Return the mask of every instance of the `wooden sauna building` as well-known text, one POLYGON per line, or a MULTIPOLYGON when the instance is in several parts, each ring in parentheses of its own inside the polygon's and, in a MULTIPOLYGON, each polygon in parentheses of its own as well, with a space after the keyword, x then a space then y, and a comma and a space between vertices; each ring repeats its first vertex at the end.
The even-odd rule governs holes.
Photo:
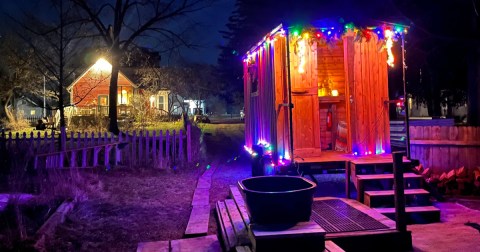
POLYGON ((273 161, 282 163, 286 160, 320 158, 374 155, 390 153, 388 78, 388 65, 398 64, 399 59, 394 59, 391 49, 394 42, 403 36, 406 31, 406 27, 383 24, 373 27, 356 27, 352 24, 340 24, 336 26, 318 27, 314 26, 298 27, 288 27, 280 25, 270 32, 244 56, 245 149, 252 154, 256 146, 262 147, 265 153, 272 154, 273 161))

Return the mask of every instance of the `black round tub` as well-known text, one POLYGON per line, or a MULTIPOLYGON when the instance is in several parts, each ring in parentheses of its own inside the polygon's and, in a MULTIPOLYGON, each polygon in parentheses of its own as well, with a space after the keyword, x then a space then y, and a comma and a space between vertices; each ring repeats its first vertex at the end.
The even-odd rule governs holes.
POLYGON ((292 176, 261 176, 244 179, 238 182, 240 188, 243 192, 251 223, 267 224, 280 223, 294 223, 304 221, 309 221, 311 213, 311 208, 313 200, 313 196, 316 185, 312 182, 302 177, 292 176))

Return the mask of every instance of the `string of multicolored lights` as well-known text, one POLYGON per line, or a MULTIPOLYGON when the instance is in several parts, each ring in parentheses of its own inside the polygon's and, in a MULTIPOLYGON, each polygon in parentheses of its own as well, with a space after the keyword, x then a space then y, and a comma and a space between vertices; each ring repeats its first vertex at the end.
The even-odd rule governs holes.
MULTIPOLYGON (((392 67, 394 66, 394 56, 392 51, 393 43, 396 41, 408 32, 408 27, 403 25, 383 24, 379 26, 371 26, 363 28, 357 27, 352 23, 348 23, 341 27, 325 27, 321 28, 309 27, 300 28, 296 27, 289 28, 293 37, 292 39, 297 39, 298 46, 297 53, 305 55, 306 45, 306 41, 311 39, 316 40, 322 43, 331 43, 340 39, 346 34, 352 31, 356 40, 360 40, 364 38, 368 41, 375 34, 379 40, 384 40, 384 47, 387 51, 387 64, 392 67)), ((249 50, 244 58, 244 62, 250 62, 256 58, 258 51, 265 49, 268 45, 272 45, 277 36, 285 36, 286 32, 282 25, 279 25, 263 38, 256 46, 249 50)), ((298 70, 300 73, 304 72, 304 62, 300 61, 300 66, 298 70)))

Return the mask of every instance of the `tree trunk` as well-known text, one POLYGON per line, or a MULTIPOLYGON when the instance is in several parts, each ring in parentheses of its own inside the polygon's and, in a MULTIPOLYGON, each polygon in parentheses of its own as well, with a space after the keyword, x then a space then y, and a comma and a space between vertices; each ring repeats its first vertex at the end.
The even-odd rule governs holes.
POLYGON ((117 96, 118 82, 119 66, 118 59, 115 54, 116 53, 112 52, 113 55, 111 59, 112 69, 110 81, 109 92, 109 131, 116 135, 120 134, 119 133, 119 130, 117 120, 117 96))
MULTIPOLYGON (((8 106, 12 99, 13 94, 11 93, 10 93, 4 105, 5 115, 6 113, 7 118, 10 123, 15 123, 15 117, 14 113, 11 112, 14 111, 14 109, 10 110, 8 107, 8 106)), ((14 108, 14 104, 12 102, 12 108, 14 108)))

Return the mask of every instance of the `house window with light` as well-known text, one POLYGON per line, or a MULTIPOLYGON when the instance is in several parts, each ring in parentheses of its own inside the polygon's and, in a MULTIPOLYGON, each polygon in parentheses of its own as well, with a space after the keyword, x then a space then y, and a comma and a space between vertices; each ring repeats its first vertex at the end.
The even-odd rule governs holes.
POLYGON ((128 103, 128 94, 127 90, 122 89, 120 93, 118 98, 119 102, 119 104, 127 105, 128 103))
POLYGON ((158 99, 158 108, 162 110, 165 110, 164 97, 165 96, 159 96, 158 99))
POLYGON ((156 100, 154 95, 152 95, 152 97, 151 95, 149 100, 150 102, 150 106, 151 108, 155 108, 156 107, 155 104, 155 100, 156 100))

